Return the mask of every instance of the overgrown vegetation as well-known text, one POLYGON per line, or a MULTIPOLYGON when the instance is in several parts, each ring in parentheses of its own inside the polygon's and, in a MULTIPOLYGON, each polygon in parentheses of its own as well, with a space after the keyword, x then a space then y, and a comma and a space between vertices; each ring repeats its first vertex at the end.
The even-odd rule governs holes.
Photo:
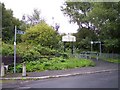
MULTIPOLYGON (((38 72, 46 70, 61 70, 73 68, 78 68, 82 67, 95 66, 95 63, 93 61, 84 59, 71 58, 65 59, 62 57, 54 57, 56 58, 51 58, 51 60, 45 59, 47 58, 40 59, 36 61, 32 61, 26 62, 26 68, 27 72, 38 72)), ((22 64, 18 64, 16 68, 17 68, 17 72, 20 72, 18 73, 22 72, 22 64)), ((13 71, 13 67, 9 69, 11 70, 12 71, 13 71)))
MULTIPOLYGON (((61 50, 51 49, 53 48, 44 47, 40 45, 36 45, 24 43, 21 43, 17 44, 17 55, 20 57, 22 57, 22 61, 32 61, 37 60, 41 58, 45 58, 43 57, 47 58, 58 57, 63 56, 64 58, 68 58, 69 57, 67 53, 65 53, 61 50)), ((5 56, 13 56, 14 54, 14 46, 12 45, 3 43, 2 46, 2 55, 5 56)))
POLYGON ((4 43, 3 41, 2 44, 2 55, 5 56, 13 56, 14 52, 14 50, 13 45, 4 43))

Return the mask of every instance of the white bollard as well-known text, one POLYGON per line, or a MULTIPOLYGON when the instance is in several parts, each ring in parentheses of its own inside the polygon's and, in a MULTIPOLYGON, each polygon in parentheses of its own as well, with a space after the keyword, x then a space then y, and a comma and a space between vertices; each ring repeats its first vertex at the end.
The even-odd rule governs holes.
POLYGON ((26 65, 24 61, 23 66, 22 76, 26 76, 26 65))
POLYGON ((5 76, 4 64, 5 63, 1 63, 1 77, 5 76))

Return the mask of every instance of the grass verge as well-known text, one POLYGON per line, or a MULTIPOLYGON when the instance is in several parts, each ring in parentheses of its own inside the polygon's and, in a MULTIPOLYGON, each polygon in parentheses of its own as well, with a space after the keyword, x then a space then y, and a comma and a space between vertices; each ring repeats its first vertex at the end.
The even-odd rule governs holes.
POLYGON ((108 59, 104 59, 104 61, 111 62, 112 63, 116 63, 120 64, 120 59, 114 59, 110 58, 108 59))

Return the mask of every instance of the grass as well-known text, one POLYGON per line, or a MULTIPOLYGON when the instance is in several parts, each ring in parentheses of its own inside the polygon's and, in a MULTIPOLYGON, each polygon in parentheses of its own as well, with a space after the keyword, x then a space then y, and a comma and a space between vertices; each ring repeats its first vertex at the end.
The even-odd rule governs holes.
MULTIPOLYGON (((95 64, 92 60, 82 59, 74 58, 64 59, 61 57, 57 58, 59 57, 54 57, 56 58, 53 58, 50 60, 44 58, 39 60, 35 61, 26 62, 26 68, 27 72, 40 72, 46 70, 63 70, 73 68, 77 68, 86 67, 93 66, 91 67, 95 66, 95 64)), ((17 72, 21 73, 22 71, 22 64, 18 64, 16 67, 17 72)), ((13 70, 12 67, 11 70, 13 70)))
POLYGON ((120 59, 114 59, 110 58, 108 59, 103 59, 106 61, 113 63, 118 63, 119 64, 120 63, 120 59))

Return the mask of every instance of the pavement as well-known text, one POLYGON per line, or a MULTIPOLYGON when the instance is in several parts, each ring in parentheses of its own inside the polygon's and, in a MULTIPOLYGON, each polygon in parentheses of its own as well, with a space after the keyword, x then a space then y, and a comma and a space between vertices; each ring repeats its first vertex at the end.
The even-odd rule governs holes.
POLYGON ((70 76, 79 75, 90 74, 97 73, 108 72, 112 71, 119 70, 118 68, 118 64, 110 63, 105 61, 93 59, 93 60, 96 64, 96 66, 94 67, 89 67, 77 68, 73 69, 59 70, 46 71, 40 72, 27 72, 27 76, 26 77, 22 77, 22 73, 10 74, 5 75, 5 76, 0 78, 0 80, 37 80, 41 79, 54 78, 63 77, 70 76))

